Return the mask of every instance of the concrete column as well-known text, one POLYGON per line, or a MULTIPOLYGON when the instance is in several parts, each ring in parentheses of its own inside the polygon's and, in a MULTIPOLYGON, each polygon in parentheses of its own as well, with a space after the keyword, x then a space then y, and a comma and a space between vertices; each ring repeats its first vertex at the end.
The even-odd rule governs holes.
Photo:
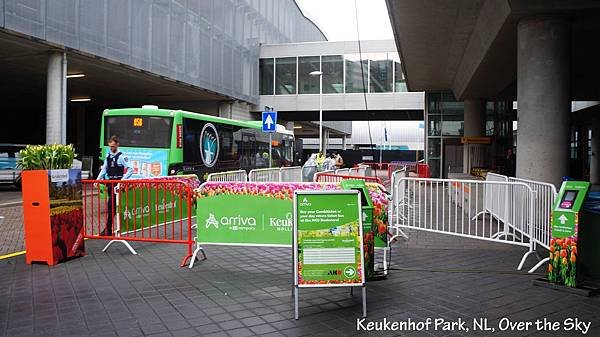
POLYGON ((342 150, 347 150, 347 137, 348 136, 344 135, 342 137, 342 150))
POLYGON ((47 86, 46 125, 46 143, 57 143, 66 144, 66 58, 66 54, 58 52, 49 53, 47 75, 47 86))
POLYGON ((323 147, 323 153, 325 154, 327 151, 329 144, 329 135, 330 133, 328 128, 323 128, 323 141, 322 139, 323 147))
POLYGON ((600 118, 593 118, 591 127, 592 131, 591 142, 591 148, 592 154, 590 164, 590 182, 593 184, 600 184, 600 118))
POLYGON ((554 16, 542 16, 521 19, 518 24, 517 80, 518 90, 518 135, 516 173, 518 177, 553 183, 558 186, 561 182, 561 177, 569 174, 570 86, 570 75, 569 62, 570 44, 569 40, 570 28, 566 19, 554 16))
MULTIPOLYGON (((464 99, 464 137, 481 137, 485 136, 486 108, 486 102, 482 99, 464 99)), ((468 144, 463 144, 463 173, 470 173, 471 166, 478 165, 481 163, 474 163, 470 155, 468 144)))

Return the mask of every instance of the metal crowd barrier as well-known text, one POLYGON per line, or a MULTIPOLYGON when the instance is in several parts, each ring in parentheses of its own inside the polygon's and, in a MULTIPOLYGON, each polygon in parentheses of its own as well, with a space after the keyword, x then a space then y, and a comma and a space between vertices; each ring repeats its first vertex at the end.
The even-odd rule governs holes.
POLYGON ((82 180, 84 220, 84 238, 110 240, 102 250, 106 252, 113 243, 122 243, 133 255, 138 254, 129 242, 147 242, 181 244, 187 245, 187 254, 180 263, 183 267, 192 256, 192 247, 194 243, 194 238, 192 234, 192 220, 194 204, 193 189, 182 181, 153 179, 140 180, 82 180))
POLYGON ((350 173, 350 169, 348 168, 343 168, 339 169, 336 169, 335 172, 336 175, 351 175, 350 173))
POLYGON ((254 169, 249 172, 248 177, 248 182, 275 182, 279 181, 280 177, 280 171, 278 167, 274 168, 268 168, 254 169))
POLYGON ((279 181, 282 182, 301 182, 303 181, 302 172, 302 167, 300 166, 293 166, 291 167, 282 167, 279 169, 280 174, 279 181))
POLYGON ((339 182, 343 180, 354 179, 365 180, 363 181, 375 183, 382 185, 381 179, 377 177, 361 176, 341 175, 333 173, 317 172, 314 177, 314 182, 339 182))
POLYGON ((533 236, 533 221, 535 194, 534 190, 528 185, 522 182, 465 180, 418 178, 400 177, 395 183, 393 193, 404 195, 396 197, 392 206, 394 210, 393 221, 396 227, 408 228, 521 246, 530 248, 522 258, 517 269, 521 270, 525 261, 529 255, 536 254, 533 236), (475 215, 489 213, 489 209, 500 210, 504 213, 481 218, 475 215), (503 191, 521 195, 520 203, 512 202, 509 196, 503 191))
POLYGON ((244 170, 235 170, 237 171, 218 172, 209 174, 206 181, 229 182, 238 182, 242 181, 244 182, 248 180, 248 173, 244 170))
MULTIPOLYGON (((508 177, 508 182, 520 182, 528 185, 535 192, 534 206, 531 210, 533 216, 529 217, 526 213, 522 217, 530 218, 532 222, 531 226, 534 246, 534 251, 537 244, 548 250, 550 249, 551 230, 550 226, 551 220, 551 212, 557 196, 557 192, 556 188, 553 184, 518 178, 508 177)), ((550 260, 546 257, 528 271, 531 273, 550 260)))
POLYGON ((398 214, 395 214, 393 205, 406 205, 406 191, 405 184, 399 184, 398 181, 402 178, 407 177, 407 170, 406 165, 400 169, 392 172, 390 179, 391 183, 390 185, 391 195, 391 204, 388 208, 388 220, 390 231, 395 231, 389 239, 388 241, 389 243, 393 242, 396 238, 401 237, 407 240, 408 236, 400 227, 396 225, 397 223, 393 218, 398 214))

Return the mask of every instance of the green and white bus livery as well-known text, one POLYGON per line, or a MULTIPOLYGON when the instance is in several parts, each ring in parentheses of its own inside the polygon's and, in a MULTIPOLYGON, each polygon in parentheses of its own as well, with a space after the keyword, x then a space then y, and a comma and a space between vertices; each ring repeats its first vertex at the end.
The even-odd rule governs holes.
MULTIPOLYGON (((100 141, 102 145, 100 160, 104 160, 108 151, 107 141, 110 136, 118 136, 120 143, 120 151, 124 153, 131 162, 134 170, 132 178, 142 178, 181 174, 196 174, 204 181, 209 173, 230 170, 264 168, 269 166, 269 135, 261 131, 261 121, 240 121, 196 113, 178 110, 160 109, 155 106, 145 106, 141 108, 111 109, 103 112, 100 141)), ((272 136, 272 167, 289 166, 293 163, 294 133, 287 130, 281 125, 277 125, 277 130, 272 136)))

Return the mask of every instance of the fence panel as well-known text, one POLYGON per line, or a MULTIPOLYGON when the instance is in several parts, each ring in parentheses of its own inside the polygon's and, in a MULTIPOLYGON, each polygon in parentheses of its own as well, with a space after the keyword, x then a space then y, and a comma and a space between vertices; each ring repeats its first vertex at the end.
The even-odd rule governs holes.
POLYGON ((303 181, 302 172, 302 167, 300 166, 294 166, 292 167, 281 167, 280 170, 280 174, 279 181, 282 182, 301 182, 303 181))
POLYGON ((396 181, 395 194, 401 189, 405 189, 405 198, 403 203, 399 198, 394 201, 394 215, 393 220, 396 226, 471 238, 529 247, 529 251, 524 255, 517 269, 521 269, 527 257, 535 252, 531 236, 532 210, 535 196, 533 190, 526 184, 519 182, 464 180, 414 178, 403 177, 396 181), (522 195, 522 204, 509 208, 507 204, 508 200, 507 191, 522 195), (500 216, 479 217, 475 215, 489 213, 489 209, 496 210, 501 209, 504 213, 500 216), (520 214, 528 214, 529 218, 523 222, 519 221, 520 214), (516 212, 516 208, 524 208, 520 212, 516 212))
POLYGON ((337 169, 335 170, 335 174, 340 175, 351 175, 350 173, 350 169, 348 168, 343 168, 341 169, 337 169))
POLYGON ((248 177, 248 182, 279 182, 280 178, 280 170, 277 166, 277 168, 272 168, 254 169, 249 172, 248 177))
POLYGON ((381 179, 376 177, 362 176, 341 175, 329 173, 322 172, 318 172, 315 176, 315 182, 338 182, 344 180, 352 179, 356 179, 363 180, 367 182, 382 184, 381 179))
POLYGON ((181 262, 182 267, 192 255, 192 247, 194 240, 192 235, 193 197, 193 189, 183 181, 152 179, 144 180, 83 180, 84 237, 88 239, 99 239, 110 240, 102 251, 106 251, 114 242, 124 244, 132 253, 137 254, 129 242, 136 241, 165 243, 184 244, 188 246, 188 253, 181 262))
POLYGON ((244 182, 248 181, 248 173, 244 170, 235 170, 237 171, 218 172, 209 174, 206 181, 213 182, 244 182))

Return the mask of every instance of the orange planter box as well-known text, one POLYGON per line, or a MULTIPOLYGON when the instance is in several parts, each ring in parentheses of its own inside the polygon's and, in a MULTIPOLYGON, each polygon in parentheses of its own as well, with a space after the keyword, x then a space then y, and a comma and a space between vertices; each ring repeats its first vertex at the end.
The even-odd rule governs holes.
POLYGON ((85 255, 83 235, 83 214, 81 184, 81 170, 76 169, 68 170, 31 170, 22 172, 23 215, 26 256, 26 263, 39 262, 44 262, 51 266, 70 258, 85 255))

